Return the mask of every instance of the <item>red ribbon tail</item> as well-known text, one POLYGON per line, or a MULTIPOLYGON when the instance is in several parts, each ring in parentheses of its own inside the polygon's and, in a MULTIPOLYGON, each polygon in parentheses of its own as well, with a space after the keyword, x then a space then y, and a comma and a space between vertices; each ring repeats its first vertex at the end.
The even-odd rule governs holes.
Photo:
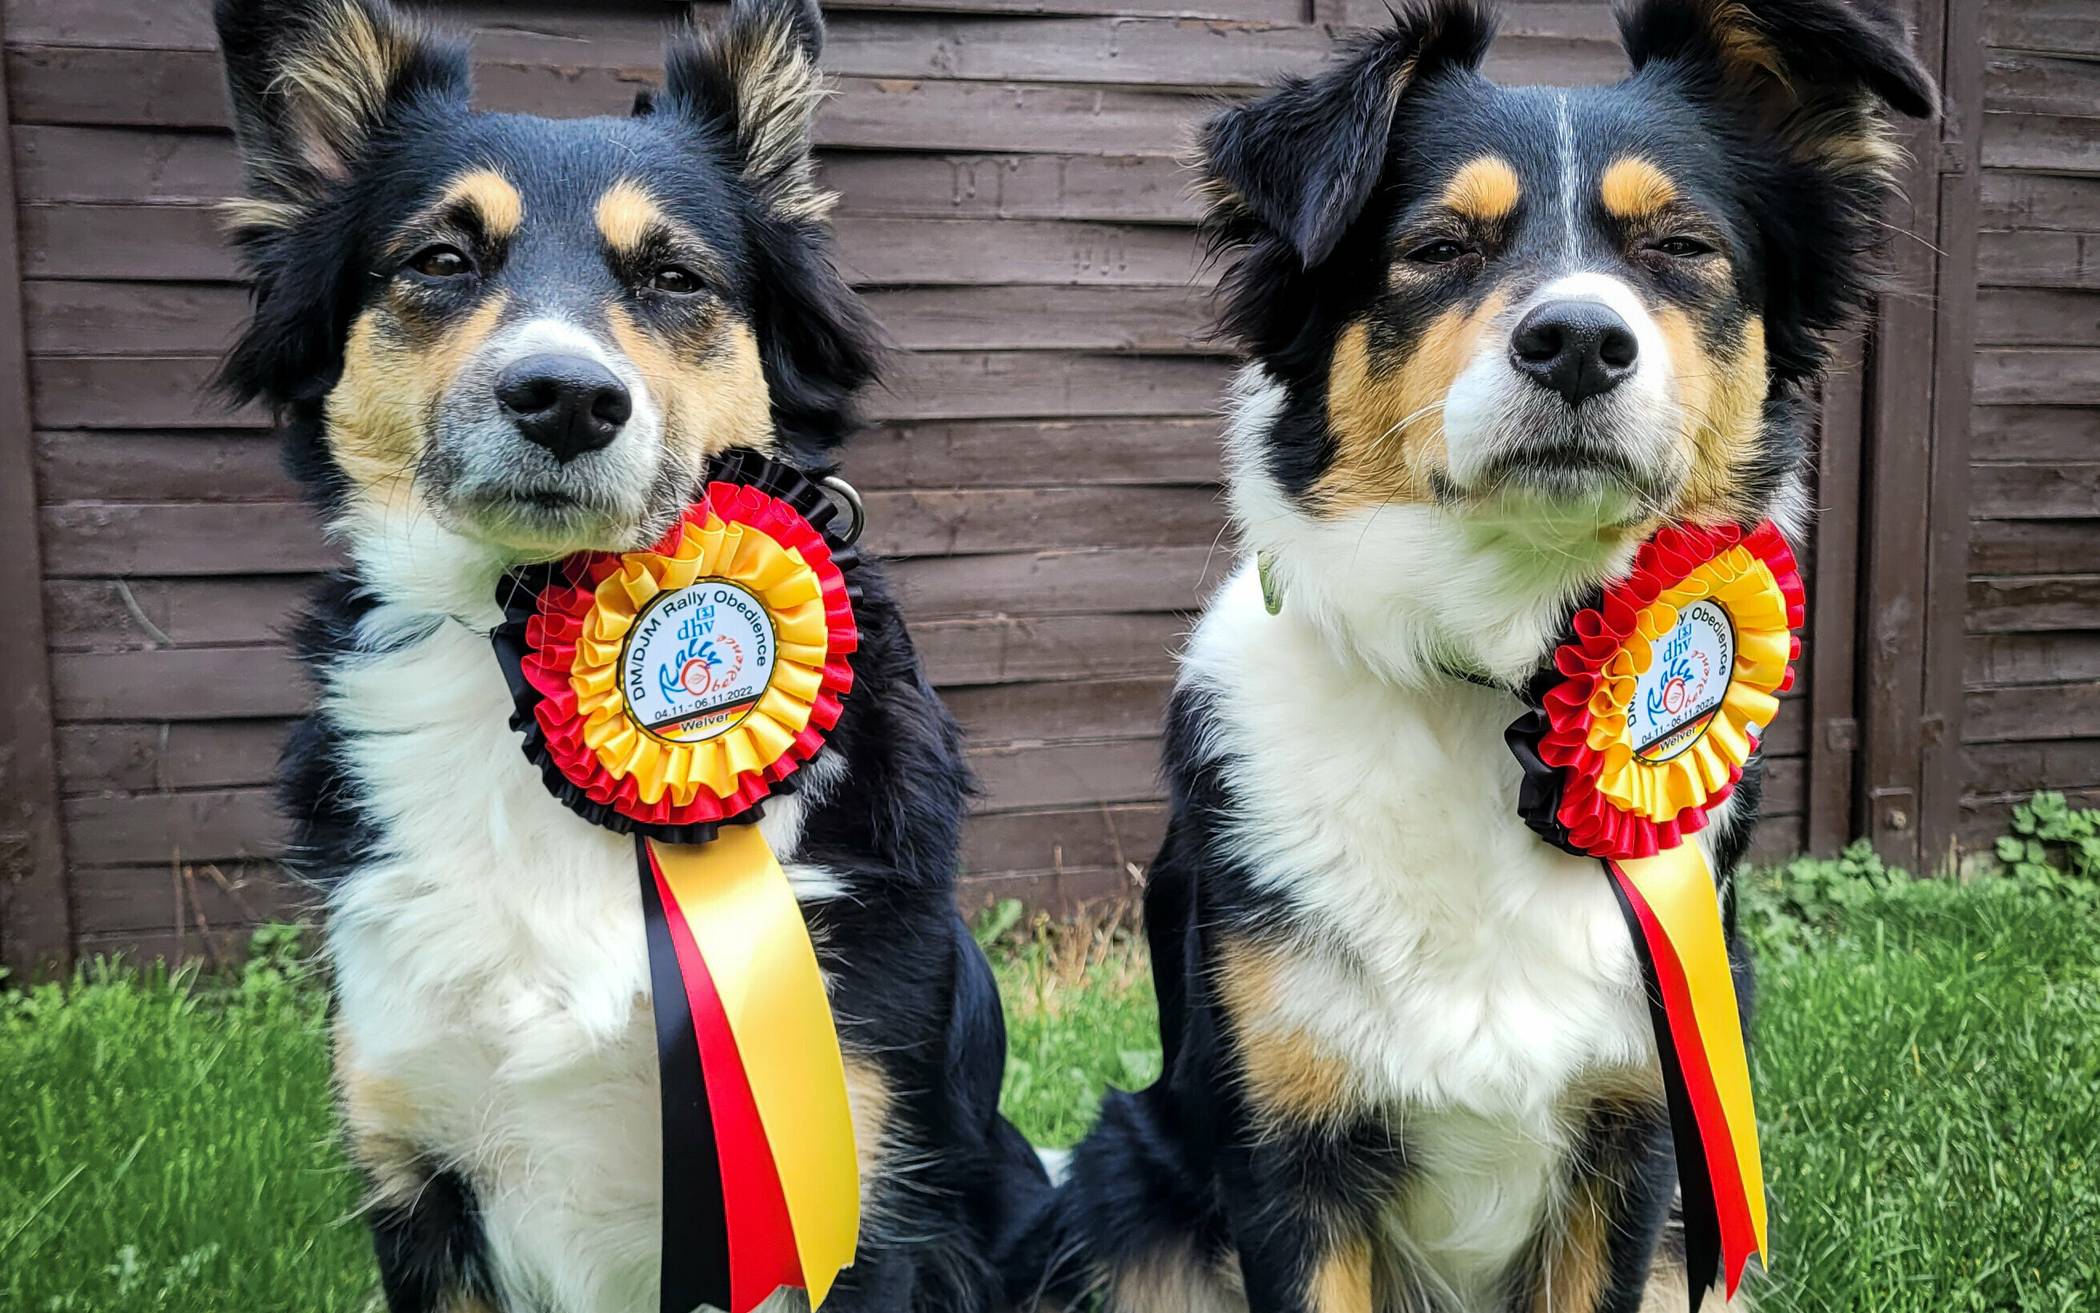
MULTIPOLYGON (((650 850, 647 863, 660 901, 698 1051, 714 1144, 718 1182, 692 1181, 679 1188, 719 1190, 726 1237, 727 1313, 750 1313, 783 1285, 801 1287, 803 1278, 784 1192, 744 1066, 719 995, 673 891, 650 850)), ((697 1237, 671 1234, 673 1182, 667 1178, 665 1251, 668 1259, 675 1245, 692 1245, 697 1237)), ((674 1294, 666 1285, 664 1313, 672 1313, 674 1294)), ((678 1313, 686 1313, 692 1305, 680 1304, 678 1313)), ((649 840, 638 841, 648 852, 649 840)))
POLYGON ((1751 1209, 1725 1107, 1719 1094, 1693 1007, 1686 970, 1668 936, 1635 885, 1612 861, 1605 861, 1613 888, 1632 930, 1646 981, 1668 1100, 1682 1194, 1691 1307, 1695 1313, 1707 1290, 1720 1281, 1728 1298, 1734 1297, 1749 1256, 1758 1250, 1751 1209))

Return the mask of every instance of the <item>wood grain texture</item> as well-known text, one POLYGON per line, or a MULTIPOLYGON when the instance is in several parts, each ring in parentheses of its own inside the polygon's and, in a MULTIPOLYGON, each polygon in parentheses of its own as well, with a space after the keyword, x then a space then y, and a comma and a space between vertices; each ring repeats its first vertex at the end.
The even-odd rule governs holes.
MULTIPOLYGON (((0 634, 0 806, 0 964, 25 976, 64 971, 71 964, 74 932, 66 876, 68 857, 58 815, 59 788, 53 723, 51 670, 44 617, 38 602, 42 564, 31 417, 34 384, 28 368, 16 215, 17 189, 11 149, 0 155, 0 609, 9 617, 0 634)), ((11 33, 13 14, 0 17, 0 33, 11 33)), ((8 85, 0 74, 0 104, 6 104, 8 85)))

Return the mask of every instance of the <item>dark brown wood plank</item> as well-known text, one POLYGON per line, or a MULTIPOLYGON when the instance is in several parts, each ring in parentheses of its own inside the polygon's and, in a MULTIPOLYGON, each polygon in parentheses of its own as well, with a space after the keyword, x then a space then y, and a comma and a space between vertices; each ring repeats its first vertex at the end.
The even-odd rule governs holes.
POLYGON ((2100 347, 2039 349, 1999 348, 1976 351, 1974 400, 1978 405, 2081 405, 2100 399, 2100 347))
POLYGON ((1980 286, 2020 286, 2100 289, 2100 234, 2089 232, 2027 232, 1985 232, 1979 236, 1978 277, 1980 286))
POLYGON ((2069 685, 2004 688, 1970 692, 1966 698, 1964 741, 1972 743, 2072 739, 2100 737, 2100 681, 2069 685))
POLYGON ((145 723, 83 723, 59 727, 59 752, 63 787, 68 795, 253 787, 269 783, 274 777, 277 757, 290 725, 284 720, 238 720, 228 721, 145 723))
MULTIPOLYGON (((1170 672, 1191 618, 1172 613, 1083 615, 1056 617, 1006 616, 920 621, 911 626, 911 636, 932 682, 944 688, 1045 680, 1090 680, 1129 676, 1156 676, 1170 672)), ((1062 696, 1078 696, 1068 683, 1062 696)))
POLYGON ((181 862, 233 861, 270 856, 281 847, 284 828, 268 789, 255 788, 138 795, 104 795, 70 798, 61 805, 70 853, 76 865, 148 865, 181 862))
POLYGON ((2100 629, 2100 574, 2062 576, 1977 578, 1970 581, 1968 624, 1970 633, 2027 632, 2055 630, 2100 629))
POLYGON ((1232 368, 1226 361, 1205 357, 1135 357, 1047 352, 922 353, 898 359, 887 392, 870 397, 869 411, 879 418, 904 420, 1025 417, 1056 418, 1131 415, 1201 415, 1215 413, 1232 368))
POLYGON ((1970 688, 2027 684, 2047 684, 2100 680, 2100 632, 2057 632, 1973 635, 1965 639, 1965 680, 1970 688))
POLYGON ((283 470, 276 441, 260 430, 226 432, 76 431, 39 432, 36 436, 40 486, 47 502, 90 501, 184 501, 244 503, 292 500, 298 493, 283 470))
POLYGON ((1032 553, 976 558, 925 558, 897 563, 891 574, 901 586, 909 619, 1015 613, 1045 615, 1098 613, 1102 611, 1184 613, 1200 609, 1203 599, 1235 563, 1228 550, 1193 547, 1158 549, 1123 549, 1032 553))
POLYGON ((1978 343, 1987 346, 2083 346, 2100 339, 2100 290, 1994 288, 1983 291, 1978 298, 1978 343))
POLYGON ((1212 313, 1208 289, 1191 287, 1045 286, 975 285, 971 286, 874 289, 867 294, 868 303, 895 343, 916 350, 998 350, 1059 349, 1223 356, 1229 349, 1204 335, 1212 313))
POLYGON ((990 485, 1026 486, 1047 485, 1207 484, 1218 478, 1218 423, 1214 418, 1133 418, 901 422, 882 425, 856 438, 845 451, 844 473, 863 490, 897 487, 932 489, 990 485))
POLYGON ((181 926, 190 952, 197 952, 203 934, 221 934, 265 922, 318 913, 315 894, 294 884, 276 864, 255 862, 173 866, 80 867, 73 875, 80 936, 87 938, 163 933, 172 938, 181 926))
MULTIPOLYGON (((1049 154, 932 154, 915 152, 944 149, 937 141, 910 141, 914 153, 834 150, 820 157, 821 180, 840 195, 842 212, 869 216, 1052 219, 1190 224, 1199 216, 1189 190, 1194 176, 1166 153, 1207 106, 1175 106, 1176 121, 1140 121, 1133 144, 1155 153, 1119 155, 1049 154)), ((1029 142, 1034 150, 1048 149, 1037 140, 1029 142)))
POLYGON ((1099 741, 1130 739, 1157 740, 1171 683, 1163 665, 1148 677, 1117 679, 966 686, 944 690, 943 696, 965 730, 966 742, 975 750, 1076 740, 1099 741))
POLYGON ((2065 740, 1970 745, 1962 754, 1973 795, 2016 794, 2075 788, 2091 788, 2100 784, 2100 739, 2065 740))
POLYGON ((186 503, 68 503, 43 508, 43 532, 50 546, 45 572, 52 578, 121 575, 303 574, 334 567, 342 560, 339 551, 323 542, 317 519, 309 508, 295 501, 246 504, 233 514, 223 506, 186 503))
POLYGON ((1217 541, 1223 529, 1223 510, 1212 488, 1128 488, 1111 496, 1089 487, 1058 489, 1043 488, 898 491, 865 494, 870 520, 867 538, 873 550, 887 557, 953 556, 1063 549, 1206 546, 1217 541))
POLYGON ((113 356, 37 357, 31 362, 40 428, 205 429, 265 428, 268 414, 258 404, 234 408, 210 389, 217 357, 186 354, 182 356, 113 356))
POLYGON ((2090 60, 2064 58, 1998 49, 1989 53, 1985 78, 1985 108, 1991 112, 2059 115, 2087 118, 2100 117, 2100 65, 2090 60))
POLYGON ((63 280, 33 280, 24 289, 32 354, 41 356, 162 355, 216 356, 231 343, 248 315, 248 294, 244 287, 228 283, 209 284, 63 280))
POLYGON ((973 876, 1013 876, 1043 872, 1106 871, 1126 874, 1129 866, 1147 867, 1153 859, 1164 831, 1168 808, 1161 803, 1080 806, 1016 812, 981 813, 972 817, 965 828, 962 865, 973 876))
POLYGON ((160 578, 52 580, 44 588, 45 609, 50 618, 50 639, 54 652, 125 649, 164 643, 186 646, 278 643, 314 584, 312 576, 289 575, 276 577, 181 579, 160 578))
POLYGON ((986 810, 1002 811, 1157 801, 1165 796, 1158 769, 1159 746, 1156 739, 1133 739, 1092 743, 1007 746, 969 749, 968 760, 984 791, 980 805, 986 810))
POLYGON ((2050 114, 1991 113, 1983 115, 1982 130, 1983 163, 1989 167, 2071 174, 2100 174, 2100 135, 2096 135, 2093 118, 2050 114))
POLYGON ((849 0, 825 6, 827 12, 917 12, 1051 16, 1062 15, 1206 18, 1275 24, 1290 24, 1302 21, 1304 8, 1300 0, 849 0))
POLYGON ((2100 179, 2088 177, 2059 177, 1993 170, 1981 177, 1981 226, 1988 229, 2092 231, 2095 226, 2094 214, 2100 211, 2100 179))
POLYGON ((1994 47, 2090 57, 2100 53, 2100 16, 2086 0, 1992 0, 1982 6, 1984 43, 1994 47))
POLYGON ((125 652, 68 654, 54 667, 54 695, 58 717, 65 721, 182 721, 294 716, 305 712, 311 692, 303 671, 284 649, 273 647, 149 649, 125 652))
POLYGON ((2021 459, 2072 460, 2086 458, 2100 448, 2100 409, 2057 407, 1979 407, 1972 411, 1973 455, 1979 459, 2017 460, 2021 459))
POLYGON ((1970 485, 1972 515, 1978 518, 2042 519, 2089 519, 2100 513, 2100 463, 2046 464, 1979 462, 1972 466, 1970 485))
POLYGON ((1983 575, 2037 575, 2074 573, 2092 568, 2100 541, 2100 518, 2081 521, 2040 521, 1983 520, 1972 523, 1970 572, 1983 575))
POLYGON ((1801 816, 1763 816, 1753 834, 1747 855, 1748 861, 1758 865, 1775 865, 1805 852, 1807 845, 1804 822, 1801 816))
MULTIPOLYGON (((26 979, 63 971, 71 965, 74 932, 67 888, 68 850, 59 822, 58 783, 46 625, 39 601, 43 561, 35 479, 31 381, 26 356, 13 151, 0 152, 0 611, 9 617, 0 632, 0 768, 0 964, 26 979)), ((7 101, 7 80, 0 74, 0 104, 7 101)), ((0 32, 11 32, 9 15, 0 19, 0 32)))

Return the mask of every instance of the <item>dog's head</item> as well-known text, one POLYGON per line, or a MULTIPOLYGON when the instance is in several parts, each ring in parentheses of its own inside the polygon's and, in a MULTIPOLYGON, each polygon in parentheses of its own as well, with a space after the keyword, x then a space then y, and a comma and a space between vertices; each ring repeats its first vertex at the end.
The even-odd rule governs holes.
POLYGON ((1887 113, 1929 114, 1934 90, 1883 0, 1629 0, 1618 17, 1634 73, 1616 86, 1576 89, 1498 87, 1475 71, 1493 35, 1493 18, 1471 0, 1415 0, 1326 72, 1223 112, 1205 127, 1200 162, 1213 232, 1243 254, 1225 285, 1225 326, 1255 357, 1232 450, 1241 526, 1295 576, 1330 568, 1375 605, 1381 569, 1488 574, 1482 555, 1502 554, 1494 593, 1527 571, 1562 596, 1589 585, 1664 518, 1749 523, 1784 510, 1804 453, 1801 387, 1825 366, 1828 339, 1872 290, 1869 263, 1898 162, 1887 113), (1421 558, 1429 544, 1457 564, 1421 558), (1418 559, 1365 561, 1382 550, 1418 559))
POLYGON ((822 91, 816 64, 823 28, 813 0, 737 0, 720 27, 673 40, 662 93, 627 117, 563 121, 470 111, 466 54, 455 42, 423 32, 377 0, 219 0, 217 12, 249 194, 232 206, 236 239, 255 278, 255 313, 223 371, 237 395, 266 398, 286 415, 293 466, 348 526, 354 549, 370 555, 376 539, 428 533, 497 563, 584 549, 631 547, 653 540, 692 493, 711 454, 744 445, 814 460, 851 430, 850 396, 873 372, 868 321, 832 264, 825 195, 812 180, 810 121, 822 91))

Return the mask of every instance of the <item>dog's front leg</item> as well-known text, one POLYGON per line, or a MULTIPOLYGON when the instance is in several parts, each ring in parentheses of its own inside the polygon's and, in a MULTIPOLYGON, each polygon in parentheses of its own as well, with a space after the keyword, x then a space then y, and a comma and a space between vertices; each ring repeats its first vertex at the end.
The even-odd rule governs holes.
POLYGON ((1224 1155, 1219 1182, 1231 1235, 1238 1253, 1249 1313, 1373 1313, 1374 1238, 1377 1216, 1400 1172, 1400 1150, 1391 1136, 1367 1123, 1349 1128, 1309 1126, 1286 1130, 1272 1127, 1224 1155))

